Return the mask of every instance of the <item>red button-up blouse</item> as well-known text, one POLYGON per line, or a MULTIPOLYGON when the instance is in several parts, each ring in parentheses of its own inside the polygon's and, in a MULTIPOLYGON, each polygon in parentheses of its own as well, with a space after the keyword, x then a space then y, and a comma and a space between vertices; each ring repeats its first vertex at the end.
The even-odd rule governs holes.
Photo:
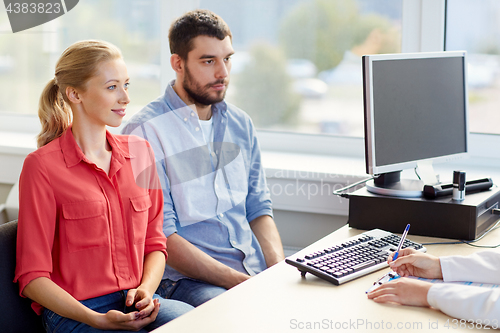
MULTIPOLYGON (((148 142, 135 136, 106 135, 112 151, 109 175, 87 159, 75 141, 70 127, 62 136, 28 155, 25 160, 20 178, 20 206, 18 222, 16 281, 19 281, 20 294, 29 282, 38 277, 47 277, 79 300, 87 299, 126 289, 135 288, 140 284, 143 272, 144 255, 154 251, 161 251, 166 255, 166 238, 162 230, 163 218, 163 197, 154 163, 154 156, 148 142)), ((32 307, 40 315, 43 308, 34 302, 32 307)))

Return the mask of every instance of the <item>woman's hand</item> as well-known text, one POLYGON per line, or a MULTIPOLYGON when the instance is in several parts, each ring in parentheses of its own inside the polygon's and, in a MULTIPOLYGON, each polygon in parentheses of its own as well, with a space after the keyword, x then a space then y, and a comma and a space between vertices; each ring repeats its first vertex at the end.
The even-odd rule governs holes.
POLYGON ((97 314, 95 318, 92 326, 99 329, 104 330, 124 330, 137 331, 155 321, 156 317, 158 314, 160 305, 158 300, 152 300, 153 308, 149 316, 142 317, 141 312, 136 311, 128 313, 124 313, 120 311, 115 310, 111 310, 104 314, 97 314))
POLYGON ((143 277, 141 283, 137 288, 128 290, 125 305, 128 307, 134 307, 137 311, 126 313, 112 310, 95 318, 97 322, 95 327, 106 330, 139 330, 156 320, 156 318, 159 312, 160 304, 158 300, 154 300, 152 296, 162 278, 165 262, 165 255, 160 251, 154 251, 145 256, 143 277))
POLYGON ((130 313, 124 313, 120 311, 112 310, 104 314, 95 311, 85 306, 51 280, 45 277, 40 277, 31 281, 23 290, 23 295, 29 298, 60 315, 86 324, 92 327, 104 330, 124 330, 137 331, 153 322, 158 314, 160 305, 157 300, 151 301, 151 294, 139 288, 130 290, 127 296, 126 302, 128 302, 130 296, 131 301, 130 305, 136 305, 139 311, 135 311, 130 313))
POLYGON ((439 258, 434 256, 417 251, 413 249, 408 248, 400 250, 398 258, 394 261, 392 259, 394 254, 388 258, 388 261, 390 268, 402 277, 414 276, 432 279, 435 278, 442 278, 442 272, 439 258))
POLYGON ((152 297, 150 293, 144 289, 139 288, 135 289, 130 289, 127 294, 126 301, 126 306, 129 307, 135 306, 135 308, 139 311, 136 316, 141 319, 148 317, 154 309, 155 305, 152 297))
POLYGON ((367 294, 368 298, 373 300, 378 303, 395 303, 403 305, 422 306, 430 307, 427 301, 427 294, 432 285, 431 283, 407 278, 400 278, 389 282, 381 285, 381 286, 367 294))

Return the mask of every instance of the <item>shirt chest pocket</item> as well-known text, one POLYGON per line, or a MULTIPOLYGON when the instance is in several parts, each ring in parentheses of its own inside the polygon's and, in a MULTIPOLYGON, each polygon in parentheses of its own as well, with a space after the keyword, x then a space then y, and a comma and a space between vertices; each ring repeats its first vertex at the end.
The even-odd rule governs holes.
POLYGON ((131 206, 131 217, 132 225, 134 236, 134 244, 141 244, 145 242, 148 224, 149 209, 153 205, 148 194, 143 196, 136 197, 134 198, 130 198, 131 206))
POLYGON ((63 218, 62 225, 66 240, 67 247, 69 252, 73 252, 109 246, 109 228, 105 211, 105 203, 101 201, 81 201, 83 202, 66 203, 62 205, 62 212, 63 218))

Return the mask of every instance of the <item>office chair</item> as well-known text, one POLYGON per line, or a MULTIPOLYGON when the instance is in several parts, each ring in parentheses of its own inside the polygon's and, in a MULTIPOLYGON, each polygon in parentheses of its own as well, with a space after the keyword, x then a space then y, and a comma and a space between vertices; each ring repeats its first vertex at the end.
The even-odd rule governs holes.
POLYGON ((0 225, 0 289, 2 298, 0 302, 0 331, 4 333, 45 333, 42 322, 41 316, 39 316, 31 309, 31 300, 19 296, 19 288, 18 284, 13 282, 15 273, 16 259, 16 249, 17 221, 13 221, 0 225))
POLYGON ((13 186, 8 195, 5 204, 0 204, 0 225, 6 222, 17 220, 18 216, 19 208, 19 185, 17 181, 13 186))

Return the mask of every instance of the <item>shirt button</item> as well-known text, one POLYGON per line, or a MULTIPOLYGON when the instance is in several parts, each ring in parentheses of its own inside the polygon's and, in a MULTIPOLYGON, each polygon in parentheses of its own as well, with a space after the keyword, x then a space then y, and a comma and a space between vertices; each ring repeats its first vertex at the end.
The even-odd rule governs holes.
POLYGON ((188 119, 186 118, 184 118, 184 120, 186 123, 188 119))
POLYGON ((221 123, 224 123, 224 120, 221 120, 221 123))
POLYGON ((201 128, 197 127, 196 126, 195 131, 199 131, 200 129, 201 128))
POLYGON ((211 155, 215 157, 216 156, 215 152, 212 152, 211 155))
POLYGON ((224 215, 222 213, 218 215, 221 217, 221 219, 224 215))
POLYGON ((238 245, 237 244, 237 242, 233 240, 232 242, 231 240, 231 244, 234 246, 238 245))
POLYGON ((194 112, 191 112, 191 116, 195 117, 193 116, 195 116, 194 112))

